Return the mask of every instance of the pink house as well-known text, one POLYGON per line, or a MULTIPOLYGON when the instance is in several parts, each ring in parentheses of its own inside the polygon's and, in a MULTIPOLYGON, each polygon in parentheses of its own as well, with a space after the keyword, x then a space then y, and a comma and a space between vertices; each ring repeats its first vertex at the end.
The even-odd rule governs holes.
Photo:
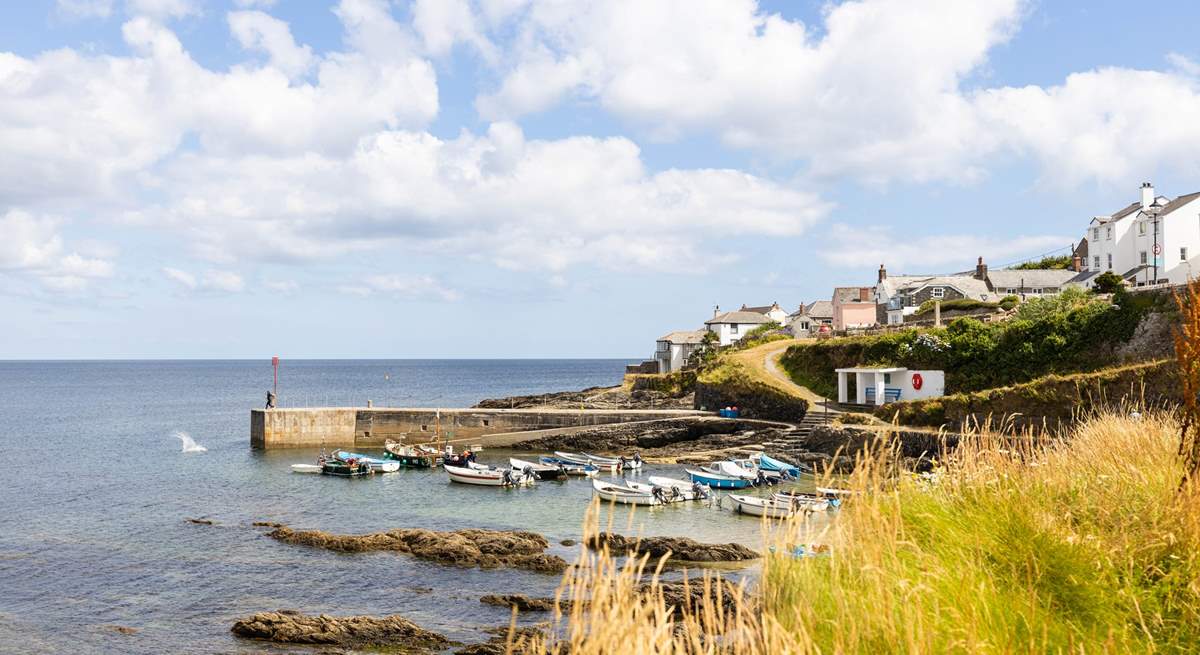
POLYGON ((833 315, 833 329, 839 331, 849 329, 869 327, 878 324, 877 312, 873 289, 869 287, 836 287, 832 296, 833 315))

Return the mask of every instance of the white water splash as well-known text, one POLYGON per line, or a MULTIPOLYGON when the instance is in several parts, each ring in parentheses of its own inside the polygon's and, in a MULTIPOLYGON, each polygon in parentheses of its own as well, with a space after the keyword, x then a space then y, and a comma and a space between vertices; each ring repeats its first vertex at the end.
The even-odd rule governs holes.
POLYGON ((200 453, 207 452, 207 448, 201 445, 197 444, 191 436, 185 432, 177 431, 171 435, 177 438, 182 442, 182 453, 200 453))

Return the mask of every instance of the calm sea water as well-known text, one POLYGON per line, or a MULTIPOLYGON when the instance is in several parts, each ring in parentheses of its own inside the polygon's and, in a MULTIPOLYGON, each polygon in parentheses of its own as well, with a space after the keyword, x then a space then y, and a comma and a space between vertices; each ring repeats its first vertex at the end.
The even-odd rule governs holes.
MULTIPOLYGON (((249 448, 249 408, 261 406, 272 377, 268 361, 140 361, 136 362, 0 362, 0 444, 11 459, 0 484, 0 652, 155 653, 263 652, 263 645, 234 639, 228 631, 235 617, 282 607, 335 614, 402 614, 423 626, 465 642, 480 641, 479 629, 507 623, 509 612, 478 603, 479 595, 503 591, 552 596, 558 577, 525 572, 454 569, 390 553, 343 555, 277 543, 249 524, 262 519, 347 534, 403 527, 529 529, 545 534, 552 543, 579 537, 591 487, 581 479, 510 491, 450 484, 442 471, 411 471, 351 480, 290 473, 289 464, 315 460, 314 450, 254 451, 249 448), (208 452, 184 453, 175 432, 187 433, 208 452), (189 517, 209 517, 216 525, 191 525, 189 517), (138 628, 135 635, 119 634, 113 625, 138 628)), ((416 406, 468 406, 483 398, 615 384, 620 378, 626 360, 479 360, 311 361, 284 362, 279 393, 281 406, 365 404, 416 406)), ((703 540, 759 542, 759 522, 715 508, 692 505, 636 511, 616 507, 610 520, 624 533, 683 534, 703 540)), ((683 477, 679 467, 649 467, 641 476, 664 473, 683 477)), ((509 452, 486 451, 482 461, 505 462, 509 452)), ((576 549, 556 545, 552 550, 570 560, 576 549)))

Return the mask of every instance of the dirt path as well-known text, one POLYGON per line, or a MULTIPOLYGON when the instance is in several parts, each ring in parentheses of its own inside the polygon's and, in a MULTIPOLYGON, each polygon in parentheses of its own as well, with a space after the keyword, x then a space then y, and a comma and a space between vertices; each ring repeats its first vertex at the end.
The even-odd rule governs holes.
POLYGON ((804 399, 814 406, 825 401, 823 397, 803 386, 796 384, 779 366, 779 360, 786 349, 793 345, 810 342, 810 339, 793 339, 791 340, 770 342, 734 354, 733 358, 745 365, 755 378, 790 395, 804 399))

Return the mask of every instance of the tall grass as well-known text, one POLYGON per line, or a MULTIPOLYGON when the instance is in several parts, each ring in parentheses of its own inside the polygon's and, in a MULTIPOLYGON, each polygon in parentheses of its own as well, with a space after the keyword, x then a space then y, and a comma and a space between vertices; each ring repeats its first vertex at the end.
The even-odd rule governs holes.
POLYGON ((860 493, 845 504, 823 540, 834 548, 832 556, 798 559, 785 555, 805 527, 794 521, 775 532, 775 552, 764 560, 762 576, 753 588, 734 586, 708 574, 692 582, 707 590, 702 601, 673 614, 657 578, 663 564, 638 558, 621 563, 610 554, 581 552, 580 564, 565 576, 561 595, 574 602, 568 614, 558 616, 556 636, 535 648, 561 653, 697 654, 978 652, 989 653, 1195 652, 1200 649, 1200 505, 1192 494, 1176 495, 1183 468, 1178 452, 1179 422, 1165 412, 1138 417, 1109 414, 1084 421, 1066 439, 1040 443, 978 435, 963 442, 933 480, 898 474, 888 453, 864 459, 846 484, 860 493))

